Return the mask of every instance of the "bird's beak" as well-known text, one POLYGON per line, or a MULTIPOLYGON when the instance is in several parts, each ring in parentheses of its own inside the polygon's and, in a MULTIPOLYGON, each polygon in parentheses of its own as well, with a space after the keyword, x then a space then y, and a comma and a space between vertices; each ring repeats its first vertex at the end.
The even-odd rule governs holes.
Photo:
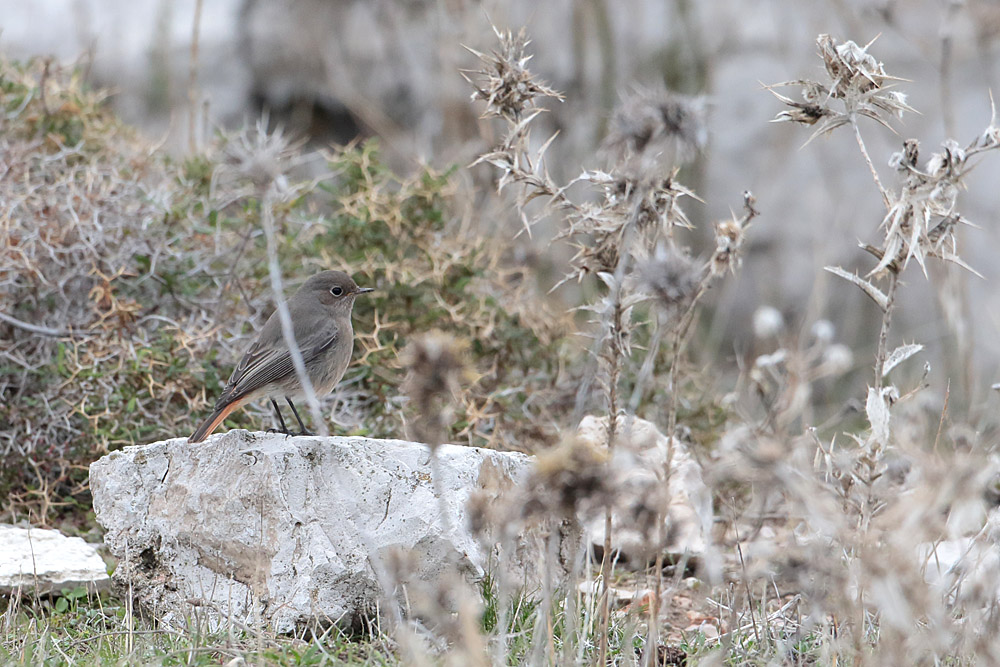
POLYGON ((363 294, 375 291, 375 289, 374 288, 360 287, 356 289, 356 294, 363 294))

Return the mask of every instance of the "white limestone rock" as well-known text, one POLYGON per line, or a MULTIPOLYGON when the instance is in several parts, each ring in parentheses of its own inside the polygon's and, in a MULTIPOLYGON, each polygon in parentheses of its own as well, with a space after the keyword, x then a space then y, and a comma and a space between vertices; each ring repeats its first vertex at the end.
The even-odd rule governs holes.
MULTIPOLYGON (((711 492, 703 480, 702 469, 682 439, 675 437, 671 459, 669 487, 664 488, 669 439, 651 422, 635 417, 630 425, 624 416, 617 421, 617 437, 609 468, 613 477, 611 484, 616 490, 613 517, 612 544, 625 558, 642 566, 655 558, 656 526, 642 523, 642 518, 648 517, 665 504, 667 510, 660 536, 665 552, 677 558, 683 557, 700 558, 708 554, 711 544, 711 534, 714 517, 711 492)), ((606 417, 587 416, 581 422, 578 433, 580 437, 599 447, 606 447, 608 422, 606 417)), ((604 546, 605 517, 601 514, 583 518, 586 540, 596 546, 604 546)))
MULTIPOLYGON (((385 612, 386 590, 397 599, 405 599, 404 582, 433 582, 458 570, 474 578, 487 567, 493 546, 477 540, 467 527, 467 501, 472 493, 500 494, 522 481, 531 470, 531 460, 522 454, 448 445, 438 447, 434 466, 428 446, 404 441, 343 437, 290 437, 234 430, 193 446, 184 437, 112 452, 91 465, 90 478, 97 519, 106 530, 105 541, 119 562, 113 578, 120 585, 130 585, 137 600, 161 620, 178 623, 200 606, 214 621, 264 622, 281 633, 304 623, 331 621, 349 623, 380 605, 385 612), (403 562, 407 572, 393 571, 403 562)), ((542 564, 540 537, 522 534, 501 560, 530 581, 542 564)))
POLYGON ((9 594, 18 588, 29 590, 33 589, 40 594, 85 586, 94 591, 105 588, 109 581, 105 564, 95 548, 78 537, 68 537, 55 530, 22 527, 0 524, 0 594, 9 594))

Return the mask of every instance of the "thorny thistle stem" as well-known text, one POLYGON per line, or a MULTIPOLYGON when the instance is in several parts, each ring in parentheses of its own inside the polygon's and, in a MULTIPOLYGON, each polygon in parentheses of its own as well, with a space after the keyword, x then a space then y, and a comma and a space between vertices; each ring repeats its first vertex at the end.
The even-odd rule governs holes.
MULTIPOLYGON (((677 426, 678 396, 678 379, 677 368, 679 364, 682 342, 685 338, 695 314, 698 302, 707 289, 711 274, 707 274, 692 298, 691 303, 671 332, 669 347, 670 366, 668 371, 667 384, 669 391, 667 402, 667 450, 664 466, 663 484, 668 490, 672 475, 675 446, 675 433, 677 426)), ((664 508, 663 514, 657 517, 657 534, 658 538, 656 556, 654 567, 654 592, 650 606, 647 643, 647 662, 655 660, 660 602, 662 594, 662 576, 664 561, 663 529, 666 513, 664 508)))
MULTIPOLYGON (((622 358, 629 354, 629 350, 622 345, 622 337, 627 335, 625 321, 626 310, 623 306, 623 293, 624 277, 629 268, 630 252, 622 251, 615 272, 615 279, 612 287, 610 315, 602 324, 601 341, 608 349, 603 353, 609 364, 606 391, 608 415, 607 446, 607 466, 611 465, 616 439, 618 420, 618 388, 622 358)), ((610 497, 605 504, 605 522, 601 573, 602 581, 600 601, 599 664, 606 664, 607 659, 610 619, 610 600, 609 591, 612 568, 613 510, 610 497)), ((643 199, 639 196, 625 230, 626 238, 633 235, 643 199)))
MULTIPOLYGON (((667 409, 667 440, 668 444, 666 458, 664 464, 664 479, 663 484, 669 489, 672 472, 675 447, 675 434, 677 419, 677 370, 681 341, 684 326, 676 326, 671 334, 670 349, 670 366, 667 380, 669 391, 667 409)), ((662 595, 662 577, 664 558, 664 545, 659 544, 657 549, 654 570, 654 593, 650 608, 650 635, 647 643, 655 652, 661 593, 662 595)), ((662 533, 662 526, 665 517, 660 515, 657 519, 658 525, 658 533, 662 533)), ((693 301, 689 312, 695 310, 693 301)))
POLYGON ((888 208, 890 202, 888 193, 882 184, 880 178, 867 150, 866 146, 861 135, 856 116, 852 116, 851 121, 852 128, 861 153, 869 169, 875 183, 878 188, 882 198, 883 204, 888 208))
MULTIPOLYGON (((607 664, 608 637, 610 614, 609 584, 612 574, 612 537, 613 531, 612 506, 610 500, 605 505, 605 518, 602 565, 601 571, 602 581, 600 604, 601 615, 600 620, 599 649, 600 655, 598 664, 607 664)), ((616 355, 609 373, 608 404, 609 415, 607 440, 608 452, 608 466, 611 462, 611 457, 615 444, 615 435, 617 427, 617 387, 619 376, 620 364, 616 355)))
MULTIPOLYGON (((748 190, 744 194, 744 212, 741 218, 717 224, 717 249, 703 270, 703 275, 670 331, 669 355, 670 365, 667 380, 669 391, 667 402, 667 449, 664 465, 662 484, 669 489, 673 468, 678 411, 678 369, 682 356, 683 347, 695 318, 700 301, 713 281, 720 276, 723 270, 732 270, 739 261, 738 251, 742 244, 743 233, 757 214, 754 196, 748 190)), ((647 641, 646 662, 651 665, 656 653, 659 611, 662 594, 662 577, 665 546, 662 542, 662 530, 667 514, 667 508, 662 508, 656 519, 658 540, 654 570, 654 594, 650 605, 647 641)), ((662 330, 658 327, 653 338, 655 344, 650 347, 649 355, 656 355, 662 330)), ((640 392, 642 387, 636 386, 636 392, 640 392)), ((645 377, 640 372, 640 381, 645 377)))
POLYGON ((878 390, 882 389, 885 363, 888 355, 888 335, 895 306, 898 283, 898 274, 890 269, 889 274, 889 282, 886 294, 886 306, 884 310, 878 340, 878 344, 875 363, 875 382, 874 387, 878 390))

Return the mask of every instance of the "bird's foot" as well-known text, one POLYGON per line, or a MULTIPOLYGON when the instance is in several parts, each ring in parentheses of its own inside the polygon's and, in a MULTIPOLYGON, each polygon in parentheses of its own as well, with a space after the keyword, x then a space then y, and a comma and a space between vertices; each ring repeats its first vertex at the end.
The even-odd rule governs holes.
POLYGON ((293 436, 315 436, 315 433, 307 429, 302 429, 302 430, 292 433, 293 436))
POLYGON ((285 435, 286 436, 296 435, 287 430, 276 428, 268 428, 265 432, 268 434, 272 434, 272 433, 285 435))

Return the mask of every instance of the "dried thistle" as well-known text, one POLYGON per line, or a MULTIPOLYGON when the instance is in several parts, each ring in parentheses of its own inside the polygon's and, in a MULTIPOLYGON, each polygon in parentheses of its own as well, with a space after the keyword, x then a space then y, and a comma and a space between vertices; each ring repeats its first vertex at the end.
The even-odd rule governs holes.
POLYGON ((614 175, 602 171, 586 172, 576 181, 586 181, 600 188, 603 199, 597 204, 582 205, 567 216, 567 225, 555 239, 569 238, 578 251, 571 261, 573 269, 564 280, 579 280, 589 273, 615 272, 624 249, 630 256, 639 257, 646 255, 649 249, 671 239, 676 228, 690 228, 691 224, 680 205, 682 197, 698 198, 694 193, 676 180, 677 172, 675 168, 666 178, 661 177, 651 182, 642 182, 620 174, 614 175))
POLYGON ((933 257, 956 264, 975 273, 957 254, 956 227, 961 224, 971 224, 955 211, 958 192, 963 186, 963 180, 975 165, 971 158, 985 151, 998 147, 992 121, 986 131, 964 148, 953 140, 944 141, 941 152, 934 153, 922 169, 919 165, 919 143, 914 139, 906 140, 901 151, 892 155, 889 164, 902 176, 902 185, 898 193, 889 193, 888 211, 882 222, 885 234, 881 248, 864 248, 879 258, 878 265, 868 273, 870 277, 888 270, 897 273, 905 269, 910 259, 916 259, 926 277, 926 257, 933 257))
POLYGON ((904 112, 913 112, 903 93, 891 89, 893 83, 902 80, 887 74, 882 64, 868 52, 871 42, 862 47, 850 40, 841 44, 829 35, 821 34, 817 39, 817 46, 829 79, 827 84, 809 80, 797 80, 766 86, 772 93, 793 110, 778 112, 773 122, 789 121, 811 125, 822 122, 810 138, 830 132, 843 125, 854 124, 858 115, 868 117, 891 129, 888 120, 901 117, 904 112), (802 103, 775 92, 774 87, 802 85, 802 103), (839 101, 841 108, 835 109, 830 105, 834 101, 839 101))
POLYGON ((710 263, 710 274, 715 277, 722 276, 727 270, 734 273, 741 260, 741 252, 745 239, 745 231, 751 221, 758 213, 755 207, 755 198, 748 190, 744 195, 744 214, 739 218, 733 217, 732 219, 716 223, 715 232, 716 248, 710 263))
POLYGON ((744 241, 743 227, 739 220, 733 219, 717 222, 715 226, 716 249, 712 256, 711 267, 711 273, 715 276, 720 276, 728 270, 734 272, 741 259, 739 253, 744 241))
POLYGON ((706 104, 705 98, 684 96, 661 87, 636 87, 627 93, 611 115, 608 134, 604 141, 604 147, 620 164, 642 159, 651 166, 655 164, 671 168, 691 161, 704 150, 707 143, 706 104))
MULTIPOLYGON (((581 418, 594 381, 599 383, 609 419, 606 437, 608 451, 614 450, 620 404, 620 379, 631 357, 632 308, 650 296, 637 290, 636 265, 656 248, 675 245, 674 231, 691 225, 679 204, 682 197, 695 195, 677 181, 677 165, 664 175, 664 168, 651 169, 663 155, 662 141, 674 141, 679 134, 689 141, 682 152, 702 143, 695 110, 650 97, 636 102, 635 115, 623 109, 611 143, 627 153, 643 153, 638 166, 621 163, 608 171, 586 171, 566 184, 555 183, 544 166, 544 154, 556 137, 550 137, 536 152, 530 148, 529 129, 540 110, 533 106, 537 94, 554 94, 543 87, 540 93, 528 86, 512 92, 504 80, 509 72, 525 72, 523 52, 512 46, 509 35, 496 31, 502 47, 489 58, 476 54, 490 66, 481 71, 474 98, 487 101, 486 115, 505 119, 508 131, 499 146, 480 156, 474 164, 489 163, 499 170, 498 193, 517 185, 516 208, 528 233, 542 216, 557 213, 566 223, 556 239, 567 239, 578 249, 563 282, 594 274, 604 283, 606 290, 595 303, 582 307, 598 314, 592 356, 596 363, 584 378, 577 394, 576 415, 581 418), (579 200, 570 194, 578 184, 587 184, 596 197, 579 200), (529 216, 525 206, 538 199, 544 205, 529 216)), ((607 467, 570 440, 563 444, 561 460, 571 463, 554 467, 556 473, 546 476, 543 468, 531 489, 534 503, 526 503, 526 513, 536 512, 532 507, 558 507, 565 512, 592 497, 605 506, 605 554, 611 556, 612 500, 606 493, 607 467)), ((752 200, 747 194, 747 214, 724 231, 728 239, 715 262, 708 261, 693 282, 694 271, 681 271, 687 277, 647 277, 650 289, 671 304, 693 290, 687 283, 697 282, 684 313, 672 330, 671 349, 673 356, 668 387, 675 388, 681 334, 686 331, 698 298, 714 275, 711 266, 736 267, 745 227, 753 215, 752 200)), ((658 356, 663 327, 658 327, 633 392, 632 412, 658 356)), ((597 662, 604 663, 607 657, 610 610, 606 594, 601 604, 597 662)), ((676 425, 676 391, 671 391, 668 432, 673 435, 676 425)), ((606 593, 613 563, 609 556, 602 563, 602 587, 606 593)), ((663 479, 670 479, 671 457, 668 452, 663 479)), ((656 514, 659 503, 651 511, 634 511, 632 516, 656 514)), ((649 642, 655 645, 655 629, 651 626, 649 642)), ((510 77, 520 81, 521 73, 510 77)))
POLYGON ((781 311, 771 306, 761 306, 754 312, 753 319, 753 331, 755 339, 764 340, 776 338, 785 328, 784 316, 782 315, 781 311))
POLYGON ((509 30, 503 31, 494 26, 494 32, 500 43, 500 48, 487 54, 465 47, 483 62, 483 68, 476 71, 464 71, 463 76, 475 87, 471 99, 486 101, 485 117, 499 117, 514 121, 520 120, 525 111, 533 106, 536 97, 550 97, 562 100, 560 94, 537 80, 526 67, 532 56, 524 53, 530 42, 523 27, 516 35, 509 30))
POLYGON ((435 448, 454 419, 455 402, 461 394, 462 386, 474 378, 468 360, 468 344, 449 334, 439 331, 432 331, 410 342, 402 354, 402 364, 407 370, 407 376, 402 388, 409 398, 416 414, 414 427, 416 439, 435 448))
MULTIPOLYGON (((580 239, 573 272, 566 279, 582 278, 585 274, 614 271, 621 259, 622 245, 631 253, 641 246, 652 247, 659 236, 672 233, 673 228, 691 226, 678 203, 683 196, 695 196, 676 180, 676 169, 664 176, 662 171, 648 174, 609 173, 597 170, 587 171, 564 185, 555 183, 544 167, 544 156, 555 136, 550 137, 536 152, 529 149, 531 124, 542 110, 534 105, 538 96, 562 99, 560 94, 535 80, 525 66, 530 57, 523 54, 527 42, 523 30, 516 35, 494 28, 501 48, 488 55, 469 49, 486 65, 482 70, 467 73, 466 77, 475 88, 473 98, 486 101, 485 116, 507 120, 507 132, 500 145, 480 156, 473 164, 488 163, 501 170, 496 189, 501 193, 511 184, 520 185, 516 203, 527 231, 545 214, 555 211, 564 215, 568 225, 556 238, 580 239), (583 183, 589 184, 602 195, 599 202, 576 202, 568 193, 574 186, 583 183), (528 203, 539 198, 546 200, 547 206, 531 219, 524 210, 528 203), (639 235, 630 235, 629 228, 639 230, 639 235)), ((683 123, 685 131, 697 138, 695 111, 674 111, 669 121, 683 123)))
POLYGON ((301 149, 305 142, 303 139, 293 140, 286 136, 282 128, 268 129, 269 119, 265 113, 253 126, 248 126, 228 139, 223 148, 224 162, 220 164, 213 179, 248 181, 255 189, 254 194, 258 196, 273 186, 273 194, 290 195, 288 172, 303 161, 301 149))
POLYGON ((652 256, 639 262, 637 269, 640 283, 640 289, 654 299, 659 307, 667 312, 686 307, 698 291, 700 283, 703 278, 703 270, 687 254, 674 246, 661 244, 657 247, 652 256))
POLYGON ((610 491, 607 473, 608 450, 589 439, 576 435, 566 438, 557 446, 538 455, 535 470, 526 485, 527 492, 521 510, 524 517, 548 516, 554 511, 565 517, 575 517, 579 509, 596 507, 608 500, 610 491))

